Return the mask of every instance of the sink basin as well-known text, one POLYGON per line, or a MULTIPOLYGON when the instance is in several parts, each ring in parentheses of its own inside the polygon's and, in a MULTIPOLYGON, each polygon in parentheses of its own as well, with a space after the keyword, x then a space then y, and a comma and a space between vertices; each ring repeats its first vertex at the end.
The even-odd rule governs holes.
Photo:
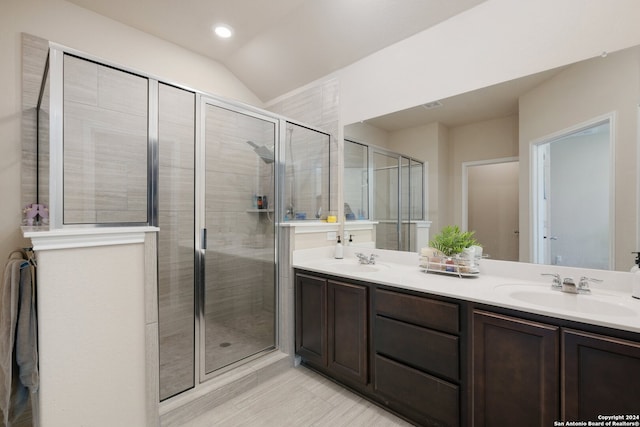
POLYGON ((388 267, 383 264, 361 264, 347 261, 345 262, 339 262, 331 263, 328 267, 332 270, 343 273, 372 273, 380 271, 388 267))
POLYGON ((630 308, 625 306, 621 297, 598 291, 592 291, 594 294, 573 294, 552 290, 545 286, 520 284, 509 284, 494 287, 497 291, 505 293, 509 297, 518 301, 547 308, 576 312, 621 317, 636 315, 636 311, 630 308))

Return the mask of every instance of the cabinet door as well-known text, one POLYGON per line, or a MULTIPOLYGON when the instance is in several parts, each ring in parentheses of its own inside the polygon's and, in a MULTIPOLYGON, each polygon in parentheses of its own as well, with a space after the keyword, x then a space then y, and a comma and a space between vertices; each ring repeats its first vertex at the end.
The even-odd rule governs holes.
POLYGON ((559 331, 557 327, 482 311, 474 311, 473 320, 473 413, 475 426, 517 425, 522 426, 550 426, 559 417, 559 331))
POLYGON ((329 345, 328 360, 328 368, 337 375, 345 379, 355 381, 362 384, 366 384, 368 380, 368 303, 367 299, 368 293, 368 287, 360 285, 329 281, 328 286, 328 341, 329 345))
POLYGON ((326 295, 327 280, 301 274, 296 274, 295 292, 296 304, 295 309, 296 353, 307 361, 323 367, 327 366, 327 340, 326 317, 327 310, 326 295))
POLYGON ((597 420, 597 415, 616 414, 638 414, 640 405, 640 343, 566 329, 562 333, 563 347, 563 420, 597 420))

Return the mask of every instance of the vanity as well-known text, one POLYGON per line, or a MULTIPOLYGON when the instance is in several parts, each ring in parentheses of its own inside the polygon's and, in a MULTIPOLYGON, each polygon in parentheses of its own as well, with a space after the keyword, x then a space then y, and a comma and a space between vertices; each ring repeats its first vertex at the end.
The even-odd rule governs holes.
POLYGON ((482 260, 478 277, 466 278, 422 272, 418 266, 418 254, 374 249, 379 256, 375 265, 360 265, 351 248, 345 248, 345 259, 335 260, 327 248, 294 252, 296 320, 295 330, 296 352, 304 364, 417 425, 438 426, 552 425, 562 421, 602 422, 605 416, 621 415, 621 420, 640 423, 640 301, 630 297, 631 274, 626 273, 482 260), (583 275, 598 275, 604 282, 591 286, 591 295, 573 295, 551 290, 550 281, 541 276, 544 271, 578 279, 583 275))

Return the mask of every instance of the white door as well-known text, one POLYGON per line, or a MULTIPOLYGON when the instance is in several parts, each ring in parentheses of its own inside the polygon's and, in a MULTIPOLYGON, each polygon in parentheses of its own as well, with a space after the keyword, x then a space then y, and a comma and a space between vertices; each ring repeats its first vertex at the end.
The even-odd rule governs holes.
POLYGON ((558 136, 538 144, 536 148, 533 183, 538 184, 534 193, 536 200, 534 235, 538 249, 535 253, 534 262, 547 264, 600 269, 609 269, 611 262, 611 189, 610 168, 611 150, 610 121, 607 119, 558 136))
POLYGON ((506 161, 468 165, 466 169, 467 181, 467 229, 475 232, 475 237, 483 247, 483 253, 493 259, 513 261, 519 261, 519 187, 518 183, 519 175, 519 161, 506 161))

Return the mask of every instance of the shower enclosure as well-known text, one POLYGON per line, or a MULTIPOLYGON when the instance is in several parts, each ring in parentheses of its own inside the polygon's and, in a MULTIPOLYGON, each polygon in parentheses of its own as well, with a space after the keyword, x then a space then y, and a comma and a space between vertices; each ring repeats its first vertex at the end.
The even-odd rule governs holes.
POLYGON ((159 93, 159 130, 158 141, 159 163, 159 328, 160 350, 160 399, 164 400, 181 393, 218 374, 276 347, 276 222, 272 203, 276 202, 277 166, 277 142, 281 120, 271 116, 161 83, 159 93))
POLYGON ((303 209, 313 215, 329 209, 329 134, 250 106, 221 99, 183 87, 50 43, 38 106, 36 159, 24 167, 36 183, 28 197, 51 208, 51 229, 72 227, 159 226, 157 245, 158 271, 159 400, 169 399, 243 363, 267 353, 278 347, 277 260, 278 223, 284 218, 284 197, 296 201, 297 212, 303 209), (296 186, 287 192, 282 184, 288 174, 295 178, 296 186), (286 154, 285 141, 296 151, 296 159, 286 154))
POLYGON ((428 239, 421 229, 425 219, 424 191, 425 185, 425 165, 420 161, 399 153, 345 139, 345 177, 344 192, 346 220, 370 219, 377 221, 376 230, 376 247, 380 249, 415 251, 426 244, 428 239))
POLYGON ((379 223, 376 228, 376 248, 406 251, 417 251, 422 246, 426 245, 427 241, 418 241, 420 238, 416 228, 419 221, 424 220, 424 198, 423 194, 424 182, 423 163, 403 155, 378 148, 372 148, 372 163, 373 211, 374 217, 379 223))
POLYGON ((201 360, 205 363, 201 368, 201 377, 209 376, 217 371, 275 346, 275 224, 268 203, 274 200, 275 171, 274 152, 278 130, 278 119, 236 110, 203 98, 202 105, 202 126, 201 167, 204 172, 201 211, 203 219, 199 256, 203 284, 200 307, 201 360), (263 201, 254 210, 253 201, 259 199, 263 201), (255 152, 248 144, 248 140, 255 143, 255 152))

